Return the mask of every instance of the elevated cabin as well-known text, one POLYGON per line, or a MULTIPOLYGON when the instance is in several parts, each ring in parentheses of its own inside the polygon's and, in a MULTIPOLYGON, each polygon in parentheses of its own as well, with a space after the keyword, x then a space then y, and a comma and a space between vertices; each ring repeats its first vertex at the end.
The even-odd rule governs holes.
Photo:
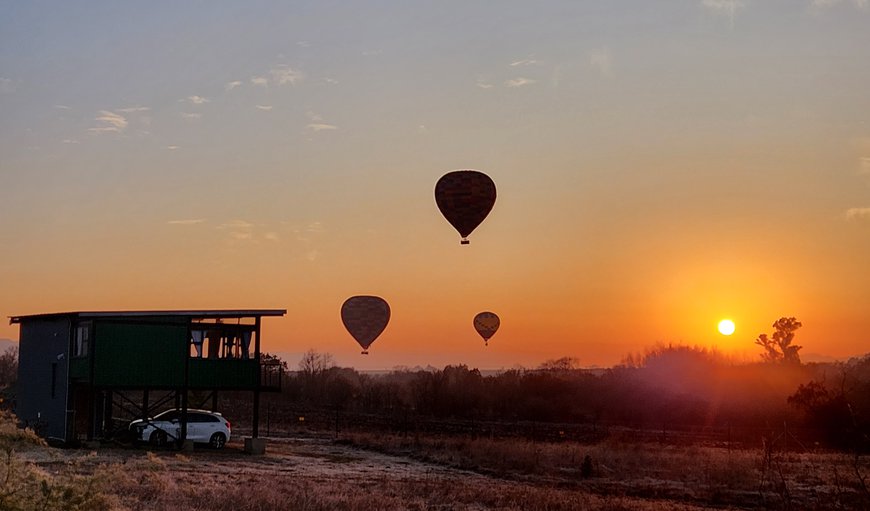
MULTIPOLYGON (((217 408, 219 391, 252 391, 253 397, 252 437, 258 437, 260 392, 280 390, 281 367, 261 362, 261 321, 263 317, 285 315, 287 310, 259 309, 253 310, 130 311, 52 313, 10 317, 10 324, 20 324, 17 415, 44 437, 67 442, 84 439, 90 440, 109 437, 117 426, 115 419, 147 418, 166 408, 177 407, 185 415, 188 408, 217 408), (187 403, 194 396, 203 402, 187 403)), ((182 421, 180 441, 186 436, 186 421, 182 421)))

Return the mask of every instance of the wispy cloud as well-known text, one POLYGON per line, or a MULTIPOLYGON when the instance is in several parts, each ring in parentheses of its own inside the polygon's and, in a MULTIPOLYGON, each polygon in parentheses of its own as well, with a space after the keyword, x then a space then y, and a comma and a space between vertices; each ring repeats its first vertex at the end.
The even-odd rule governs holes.
POLYGON ((255 105, 256 109, 263 111, 271 111, 273 108, 273 106, 269 105, 255 105))
POLYGON ((249 222, 241 219, 236 219, 224 223, 216 227, 216 229, 226 231, 230 241, 235 242, 253 240, 255 224, 249 222))
POLYGON ((539 61, 534 59, 522 59, 520 60, 514 61, 509 64, 512 67, 517 67, 534 65, 539 64, 539 61))
POLYGON ((105 110, 101 110, 95 120, 99 125, 95 127, 89 128, 89 131, 99 133, 121 133, 128 127, 128 120, 123 116, 114 112, 105 110))
POLYGON ((210 102, 210 100, 204 97, 203 97, 196 95, 191 95, 186 98, 186 99, 181 101, 187 101, 191 103, 191 104, 200 105, 210 102))
POLYGON ((243 84, 241 81, 233 81, 226 84, 225 85, 225 91, 230 91, 239 87, 243 84))
POLYGON ((71 107, 64 105, 54 105, 54 108, 60 110, 71 110, 71 107))
POLYGON ((536 80, 531 79, 523 77, 517 77, 517 78, 506 80, 504 83, 506 87, 513 88, 517 88, 536 83, 536 80))
POLYGON ((610 52, 606 47, 601 49, 594 49, 589 52, 589 63, 594 67, 599 70, 602 76, 608 77, 612 75, 612 58, 610 52))
POLYGON ((15 85, 12 79, 0 77, 0 93, 11 93, 15 91, 15 85))
POLYGON ((723 15, 728 17, 731 25, 733 27, 736 12, 744 8, 746 3, 742 0, 702 0, 702 5, 710 11, 718 15, 723 15))
POLYGON ((258 75, 250 78, 250 82, 254 85, 266 87, 270 85, 275 85, 279 86, 286 85, 295 85, 303 80, 305 76, 302 72, 295 70, 287 65, 281 64, 272 67, 266 75, 258 75))
POLYGON ((323 131, 328 130, 336 130, 339 128, 336 126, 331 124, 321 123, 308 123, 307 128, 315 132, 323 131))
POLYGON ((182 118, 190 120, 200 119, 202 114, 198 113, 192 113, 184 112, 181 114, 182 118))
POLYGON ((294 85, 303 79, 304 75, 300 72, 294 70, 288 66, 284 65, 279 65, 274 67, 270 70, 270 74, 274 83, 281 85, 289 84, 294 85))
POLYGON ((315 233, 322 233, 326 231, 321 221, 315 221, 307 225, 305 229, 306 232, 315 233))
POLYGON ((166 149, 173 151, 179 149, 179 146, 175 145, 170 145, 165 147, 167 148, 166 149))
POLYGON ((838 4, 843 3, 850 3, 859 9, 866 9, 870 4, 870 0, 812 0, 811 3, 812 7, 819 8, 825 8, 832 7, 838 4))
POLYGON ((127 113, 134 113, 141 112, 150 111, 149 107, 140 106, 136 106, 134 107, 128 107, 115 110, 118 112, 127 113))
POLYGON ((329 84, 334 85, 338 84, 340 82, 336 79, 327 77, 323 80, 329 84))
POLYGON ((860 157, 860 163, 859 174, 864 175, 870 175, 870 157, 860 157))
POLYGON ((308 244, 311 242, 311 235, 315 235, 325 233, 327 230, 321 221, 313 221, 303 226, 290 224, 288 222, 281 222, 284 224, 289 224, 291 232, 294 233, 296 241, 308 244))
POLYGON ((62 143, 67 144, 77 144, 81 143, 77 140, 75 139, 64 139, 63 138, 62 143))
POLYGON ((266 240, 271 241, 278 241, 280 240, 280 236, 275 232, 267 232, 263 234, 263 238, 266 240))
POLYGON ((490 89, 494 87, 493 84, 490 83, 483 79, 478 79, 476 83, 476 86, 483 89, 490 89))
POLYGON ((229 233, 230 239, 237 241, 249 240, 253 239, 253 235, 251 232, 243 231, 234 231, 229 233))
POLYGON ((196 219, 179 219, 171 220, 167 221, 167 224, 172 225, 195 225, 205 223, 207 219, 198 218, 196 219))
MULTIPOLYGON (((140 127, 139 134, 144 135, 150 134, 149 130, 141 128, 147 128, 151 120, 147 115, 136 115, 150 110, 150 107, 139 106, 127 107, 112 110, 101 110, 95 118, 97 125, 88 129, 92 133, 119 133, 126 132, 129 126, 131 113, 140 127)), ((57 105, 56 107, 66 111, 69 108, 62 105, 57 105)))
POLYGON ((322 117, 318 114, 308 111, 310 112, 305 113, 311 122, 307 126, 308 129, 316 132, 328 130, 336 130, 339 128, 337 126, 324 122, 322 117))
POLYGON ((847 220, 859 220, 870 219, 870 207, 857 207, 848 209, 845 214, 847 220))
POLYGON ((250 229, 254 227, 254 224, 240 219, 236 219, 222 224, 217 227, 219 229, 250 229))

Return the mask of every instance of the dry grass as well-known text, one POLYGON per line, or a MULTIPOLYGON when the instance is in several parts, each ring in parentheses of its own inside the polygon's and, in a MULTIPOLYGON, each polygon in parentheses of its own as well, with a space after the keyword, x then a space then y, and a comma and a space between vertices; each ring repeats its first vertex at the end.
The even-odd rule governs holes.
POLYGON ((247 473, 218 475, 210 473, 194 482, 185 477, 183 471, 173 469, 169 471, 152 471, 138 477, 132 477, 122 486, 123 504, 130 510, 161 510, 180 509, 222 511, 267 511, 288 509, 304 511, 443 510, 493 510, 564 511, 582 509, 606 511, 675 509, 688 511, 700 508, 690 505, 657 500, 640 499, 624 496, 601 496, 578 490, 512 483, 499 480, 448 478, 438 475, 420 478, 372 477, 366 480, 335 478, 324 480, 316 474, 307 477, 274 475, 265 479, 256 474, 247 473))
POLYGON ((409 457, 510 480, 546 485, 578 488, 601 496, 614 495, 668 499, 677 502, 707 505, 785 509, 870 509, 870 499, 864 479, 870 472, 870 461, 850 455, 829 452, 801 453, 694 446, 677 446, 619 440, 587 445, 570 442, 544 443, 512 439, 508 440, 424 437, 358 434, 346 434, 341 441, 355 446, 409 457), (587 456, 591 464, 591 477, 584 477, 582 465, 587 456))
POLYGON ((44 446, 45 442, 30 429, 25 429, 17 427, 17 418, 10 412, 0 410, 0 447, 4 448, 9 447, 21 449, 31 446, 44 446))
POLYGON ((106 510, 163 511, 182 509, 210 511, 257 511, 290 510, 308 511, 441 510, 554 511, 584 509, 590 511, 736 509, 870 509, 870 498, 860 477, 870 471, 865 460, 834 453, 785 453, 770 451, 668 446, 621 439, 589 445, 571 442, 547 443, 498 439, 349 434, 336 441, 313 436, 270 439, 266 456, 245 456, 237 439, 221 452, 204 449, 182 454, 170 451, 152 452, 138 449, 60 450, 44 446, 29 432, 17 430, 0 420, 0 441, 7 456, 0 466, 0 508, 4 510, 58 509, 72 511, 106 510), (28 446, 18 453, 13 446, 28 446))

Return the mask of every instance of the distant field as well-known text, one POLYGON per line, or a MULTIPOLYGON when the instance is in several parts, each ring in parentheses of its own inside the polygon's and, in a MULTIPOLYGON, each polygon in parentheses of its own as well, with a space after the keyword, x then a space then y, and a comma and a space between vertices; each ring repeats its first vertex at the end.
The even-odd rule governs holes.
POLYGON ((144 448, 55 449, 18 443, 14 448, 19 466, 35 467, 54 477, 59 489, 62 481, 75 481, 78 488, 90 486, 100 493, 90 508, 85 505, 63 509, 121 509, 158 511, 184 509, 217 511, 260 510, 560 510, 833 509, 870 509, 866 478, 870 472, 868 459, 827 452, 782 453, 771 450, 742 450, 706 447, 664 446, 653 443, 611 439, 591 445, 568 442, 557 443, 406 435, 341 434, 337 437, 310 433, 293 437, 269 439, 266 456, 244 455, 239 437, 220 452, 201 448, 189 453, 170 451, 151 452, 144 448))

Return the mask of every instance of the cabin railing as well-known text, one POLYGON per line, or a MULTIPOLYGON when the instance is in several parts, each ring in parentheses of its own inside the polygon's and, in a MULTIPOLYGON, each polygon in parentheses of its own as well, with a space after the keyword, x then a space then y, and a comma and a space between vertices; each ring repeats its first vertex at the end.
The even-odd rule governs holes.
POLYGON ((260 386, 262 390, 271 391, 280 391, 284 372, 283 365, 278 361, 264 361, 261 365, 261 377, 260 386))

